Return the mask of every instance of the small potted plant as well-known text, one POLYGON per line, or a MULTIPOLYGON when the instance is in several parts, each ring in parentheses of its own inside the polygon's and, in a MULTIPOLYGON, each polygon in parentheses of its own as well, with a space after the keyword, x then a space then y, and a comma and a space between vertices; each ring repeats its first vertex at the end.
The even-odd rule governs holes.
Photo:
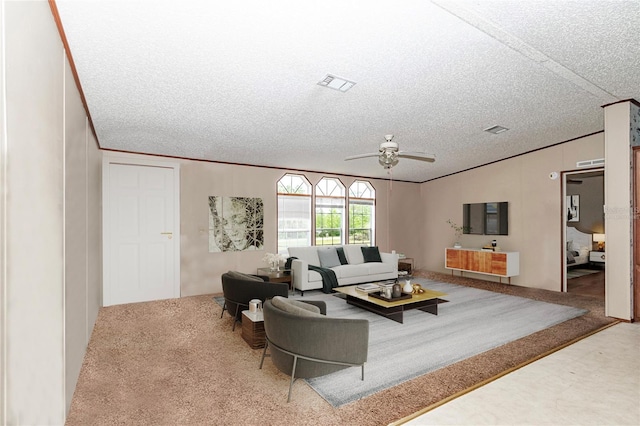
POLYGON ((287 260, 284 256, 278 253, 266 253, 263 258, 262 260, 266 262, 269 266, 272 271, 276 271, 279 270, 280 264, 280 262, 287 260))
POLYGON ((462 247, 459 241, 462 235, 465 231, 466 230, 470 230, 470 228, 458 225, 450 219, 448 219, 447 222, 455 232, 456 239, 453 247, 456 248, 460 248, 462 247))

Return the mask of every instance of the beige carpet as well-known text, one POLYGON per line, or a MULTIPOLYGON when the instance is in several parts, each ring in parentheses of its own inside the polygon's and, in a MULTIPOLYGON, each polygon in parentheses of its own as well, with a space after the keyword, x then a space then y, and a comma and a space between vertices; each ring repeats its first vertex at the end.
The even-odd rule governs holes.
POLYGON ((240 327, 231 332, 231 318, 227 315, 220 320, 221 308, 210 295, 101 308, 87 351, 67 420, 67 425, 140 424, 158 424, 319 425, 382 425, 400 419, 568 342, 614 321, 604 317, 603 301, 596 298, 519 287, 440 274, 418 272, 414 275, 590 310, 587 314, 339 408, 333 408, 301 380, 295 382, 292 402, 286 403, 289 377, 277 371, 267 359, 263 370, 258 369, 261 350, 251 350, 241 337, 240 327))

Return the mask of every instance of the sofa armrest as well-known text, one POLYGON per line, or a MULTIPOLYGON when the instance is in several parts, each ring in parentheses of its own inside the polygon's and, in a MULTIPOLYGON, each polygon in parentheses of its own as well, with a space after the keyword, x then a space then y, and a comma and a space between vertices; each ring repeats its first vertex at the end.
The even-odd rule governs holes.
POLYGON ((291 264, 292 274, 293 275, 292 280, 293 286, 294 288, 303 289, 308 285, 308 262, 300 259, 293 259, 291 264))
POLYGON ((393 265, 394 265, 394 270, 397 271, 398 265, 398 254, 396 253, 385 253, 381 252, 380 254, 382 262, 385 263, 389 263, 393 265))

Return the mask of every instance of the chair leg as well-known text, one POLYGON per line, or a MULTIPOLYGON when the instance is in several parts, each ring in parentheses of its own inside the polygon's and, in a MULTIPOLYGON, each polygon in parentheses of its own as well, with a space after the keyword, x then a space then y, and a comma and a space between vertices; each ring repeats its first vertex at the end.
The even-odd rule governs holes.
POLYGON ((232 331, 235 331, 235 327, 237 322, 238 322, 237 314, 238 308, 239 310, 239 305, 236 304, 236 308, 233 317, 234 319, 233 324, 232 331))
POLYGON ((226 299, 225 302, 223 304, 222 310, 220 318, 222 318, 225 310, 226 310, 226 299))
POLYGON ((291 379, 289 389, 288 397, 287 402, 290 402, 292 389, 293 384, 295 381, 295 373, 297 361, 297 356, 294 356, 293 365, 291 375, 291 379))
POLYGON ((263 350, 262 356, 260 364, 259 369, 262 369, 265 356, 266 356, 266 352, 268 345, 268 341, 265 341, 265 346, 263 350))
POLYGON ((364 381, 364 364, 362 364, 362 369, 361 378, 362 376, 361 380, 364 381))

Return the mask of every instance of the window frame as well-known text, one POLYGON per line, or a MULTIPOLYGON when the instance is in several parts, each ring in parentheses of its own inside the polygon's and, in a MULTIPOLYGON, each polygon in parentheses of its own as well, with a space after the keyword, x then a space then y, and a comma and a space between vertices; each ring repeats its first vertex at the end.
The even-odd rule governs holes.
MULTIPOLYGON (((277 207, 276 230, 277 239, 276 244, 276 249, 278 253, 288 256, 288 248, 300 245, 289 245, 288 243, 281 245, 281 241, 290 242, 290 238, 281 239, 281 233, 304 233, 308 234, 307 243, 300 246, 305 246, 313 244, 314 226, 313 207, 313 193, 314 187, 305 175, 294 173, 285 173, 276 183, 276 203, 277 207), (309 213, 308 218, 302 220, 308 220, 310 226, 306 229, 300 228, 300 231, 293 228, 289 230, 281 228, 281 220, 286 211, 281 210, 281 202, 295 197, 304 197, 308 198, 308 211, 309 213), (282 180, 288 177, 296 177, 302 180, 302 184, 306 185, 306 193, 301 193, 280 192, 282 180)), ((283 183, 281 187, 287 187, 283 183)), ((300 188, 299 184, 296 188, 300 188)))
MULTIPOLYGON (((348 217, 347 204, 347 188, 339 177, 323 176, 314 186, 314 197, 313 208, 314 206, 313 219, 314 230, 313 237, 313 245, 317 246, 336 245, 342 245, 346 244, 347 238, 347 233, 346 235, 348 217), (318 229, 325 230, 323 229, 334 230, 339 228, 318 228, 318 217, 319 199, 334 200, 342 200, 342 205, 339 206, 342 211, 340 215, 340 224, 338 241, 335 241, 336 237, 330 236, 322 237, 325 238, 331 238, 331 242, 328 244, 318 244, 319 233, 318 229), (341 195, 333 195, 334 190, 330 192, 330 195, 324 195, 324 191, 320 191, 322 182, 330 180, 335 181, 338 185, 335 186, 341 189, 341 195)), ((319 206, 325 208, 329 207, 333 210, 332 203, 327 206, 319 206)))
POLYGON ((355 179, 349 187, 347 194, 348 194, 347 209, 348 218, 347 235, 347 244, 363 244, 352 239, 352 219, 354 223, 352 211, 352 206, 359 205, 366 205, 370 206, 369 224, 369 228, 357 228, 359 229, 369 231, 369 246, 374 246, 376 241, 376 217, 375 213, 376 207, 376 189, 370 181, 367 180, 355 179), (368 197, 357 196, 357 190, 351 190, 357 185, 362 185, 366 186, 370 196, 368 197), (367 202, 359 202, 361 203, 352 202, 352 200, 361 200, 367 202))

